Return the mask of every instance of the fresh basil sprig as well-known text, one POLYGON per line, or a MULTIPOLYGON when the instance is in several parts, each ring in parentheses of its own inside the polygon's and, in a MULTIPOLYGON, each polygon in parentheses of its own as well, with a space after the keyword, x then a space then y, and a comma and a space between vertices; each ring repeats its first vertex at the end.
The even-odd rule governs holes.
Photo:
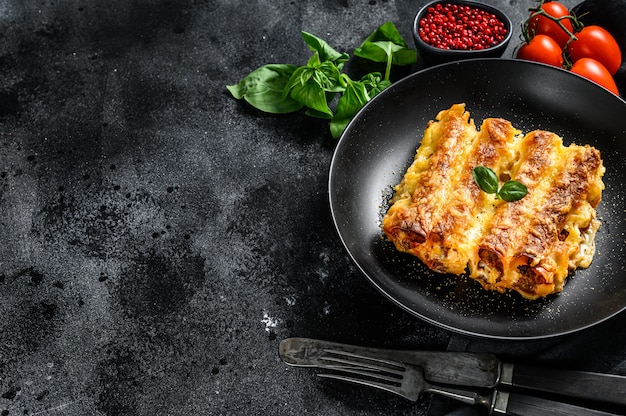
POLYGON ((527 195, 528 191, 527 187, 520 182, 513 180, 506 181, 499 189, 499 181, 497 175, 492 169, 482 166, 476 166, 472 171, 473 178, 481 190, 489 194, 495 194, 496 197, 508 202, 513 202, 521 199, 527 195))
POLYGON ((377 72, 369 72, 359 80, 353 80, 342 70, 351 57, 346 53, 341 53, 335 50, 324 40, 302 30, 301 35, 313 54, 305 65, 299 66, 288 64, 270 64, 257 68, 241 80, 238 84, 225 86, 235 99, 243 99, 256 108, 265 112, 277 114, 294 112, 306 107, 306 115, 330 120, 330 130, 333 137, 338 138, 356 113, 371 99, 391 84, 390 73, 392 65, 408 65, 416 62, 417 54, 415 50, 410 49, 392 22, 387 22, 374 31, 354 52, 356 56, 376 62, 386 63, 385 76, 377 72), (340 98, 335 101, 337 94, 340 98))

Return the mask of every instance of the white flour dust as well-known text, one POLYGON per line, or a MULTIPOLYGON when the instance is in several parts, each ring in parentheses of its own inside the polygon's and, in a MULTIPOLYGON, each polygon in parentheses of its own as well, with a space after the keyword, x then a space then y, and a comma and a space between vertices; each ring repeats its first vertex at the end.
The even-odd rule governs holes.
POLYGON ((265 331, 269 332, 274 328, 277 326, 279 320, 270 316, 267 311, 263 311, 263 318, 261 321, 265 326, 265 331))

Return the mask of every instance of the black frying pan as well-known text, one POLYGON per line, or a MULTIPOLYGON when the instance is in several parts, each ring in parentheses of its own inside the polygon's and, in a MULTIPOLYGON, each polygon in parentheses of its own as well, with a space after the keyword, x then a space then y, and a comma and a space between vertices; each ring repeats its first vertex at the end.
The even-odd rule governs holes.
POLYGON ((340 237, 354 262, 372 284, 404 310, 431 323, 459 333, 495 339, 517 340, 550 338, 587 328, 613 316, 626 308, 626 202, 626 102, 600 87, 567 71, 529 62, 503 59, 482 59, 445 64, 418 72, 396 83, 369 102, 348 126, 337 146, 330 168, 329 193, 332 214, 340 237), (569 277, 563 292, 545 299, 529 301, 514 293, 500 294, 483 290, 478 283, 469 278, 432 273, 417 258, 397 252, 391 243, 385 240, 380 229, 380 222, 394 185, 398 183, 411 162, 428 121, 433 119, 439 111, 462 101, 478 126, 485 117, 504 117, 524 132, 536 129, 546 129, 563 136, 564 143, 591 144, 600 150, 607 170, 604 179, 606 186, 598 211, 602 225, 596 238, 597 248, 593 263, 589 269, 578 270, 569 277))

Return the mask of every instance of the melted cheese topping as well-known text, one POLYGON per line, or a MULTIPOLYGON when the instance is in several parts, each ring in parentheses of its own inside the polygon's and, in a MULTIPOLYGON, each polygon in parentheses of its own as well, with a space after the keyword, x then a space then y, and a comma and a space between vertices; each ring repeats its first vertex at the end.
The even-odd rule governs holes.
POLYGON ((599 226, 595 209, 601 198, 604 170, 599 151, 589 146, 563 146, 561 138, 552 132, 534 131, 524 135, 507 121, 499 118, 486 118, 478 131, 463 103, 438 113, 436 120, 429 123, 411 166, 407 170, 400 184, 395 187, 392 203, 382 222, 382 229, 398 250, 417 256, 433 271, 460 275, 465 273, 482 284, 485 289, 498 291, 515 290, 526 298, 533 299, 561 291, 567 276, 573 269, 590 266, 595 251, 594 238, 599 226), (490 167, 503 182, 512 178, 523 183, 529 191, 525 198, 515 202, 506 202, 480 190, 472 178, 472 169, 477 166, 490 167))

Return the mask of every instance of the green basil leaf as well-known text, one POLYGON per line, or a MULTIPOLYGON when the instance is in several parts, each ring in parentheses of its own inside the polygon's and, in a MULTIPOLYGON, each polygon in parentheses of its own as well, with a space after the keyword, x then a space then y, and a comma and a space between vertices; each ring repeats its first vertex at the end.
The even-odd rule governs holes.
POLYGON ((316 36, 302 30, 301 34, 305 42, 309 47, 312 51, 316 52, 319 56, 320 61, 324 62, 329 61, 334 63, 340 65, 349 60, 349 55, 346 53, 341 53, 332 48, 329 44, 322 39, 316 36))
POLYGON ((417 53, 414 49, 410 49, 391 21, 387 22, 374 31, 361 45, 354 50, 354 55, 377 62, 386 63, 385 75, 384 79, 389 80, 391 69, 392 64, 404 66, 417 62, 417 53))
POLYGON ((307 66, 302 66, 295 69, 283 90, 283 97, 289 97, 292 89, 297 86, 306 84, 311 78, 314 72, 307 66))
POLYGON ((305 84, 309 82, 313 82, 326 91, 335 93, 344 91, 341 81, 341 73, 337 66, 331 62, 321 62, 316 52, 309 60, 307 65, 299 67, 295 70, 291 78, 285 87, 284 94, 288 95, 291 89, 297 84, 305 84))
POLYGON ((291 77, 297 68, 295 65, 283 64, 270 64, 258 68, 250 73, 237 84, 225 86, 235 99, 243 99, 256 108, 262 111, 276 114, 293 112, 302 108, 302 104, 282 94, 291 77))
POLYGON ((307 66, 302 66, 295 69, 283 90, 283 95, 287 97, 289 96, 291 89, 298 85, 303 85, 309 82, 309 81, 313 75, 314 71, 313 69, 307 66))
POLYGON ((317 112, 307 112, 307 114, 318 117, 331 119, 334 116, 328 105, 326 98, 326 91, 311 79, 304 84, 298 83, 294 84, 292 88, 290 88, 289 95, 292 99, 317 112))
POLYGON ((344 79, 346 82, 346 87, 344 92, 337 103, 335 114, 330 124, 330 128, 333 138, 339 138, 346 127, 357 112, 370 100, 370 96, 367 90, 366 85, 362 82, 352 80, 345 75, 344 79))
POLYGON ((364 42, 359 48, 355 49, 354 54, 359 57, 371 60, 375 62, 387 62, 391 58, 391 64, 403 66, 415 63, 417 59, 417 51, 393 43, 389 41, 378 41, 376 42, 364 42))
POLYGON ((395 49, 392 56, 392 64, 400 66, 404 66, 413 64, 417 62, 417 54, 416 50, 408 48, 395 49))
POLYGON ((319 53, 316 52, 310 57, 306 65, 308 67, 312 68, 316 68, 320 66, 323 61, 321 59, 319 53))
POLYGON ((320 84, 323 87, 325 91, 334 93, 343 92, 344 88, 345 88, 341 80, 341 71, 334 63, 330 62, 322 62, 318 68, 319 72, 319 76, 320 84))
POLYGON ((328 105, 329 100, 336 93, 343 92, 344 88, 341 82, 341 72, 334 63, 326 61, 324 62, 320 61, 317 51, 309 60, 307 65, 297 68, 293 73, 283 91, 283 95, 287 96, 308 108, 306 114, 314 117, 331 119, 333 114, 328 105))
POLYGON ((494 171, 490 169, 483 166, 477 166, 472 170, 472 174, 475 182, 476 182, 480 189, 489 194, 497 194, 498 190, 498 178, 494 171))
POLYGON ((527 195, 528 191, 527 187, 523 183, 516 181, 512 180, 507 182, 503 185, 498 193, 499 197, 508 202, 513 202, 519 200, 523 198, 527 195))
POLYGON ((390 21, 389 21, 380 26, 367 37, 364 42, 390 41, 397 45, 407 47, 406 41, 404 40, 394 24, 390 21))
POLYGON ((417 59, 417 51, 409 48, 406 42, 402 37, 395 26, 392 22, 386 22, 369 35, 360 46, 354 50, 354 55, 377 62, 388 62, 391 56, 391 63, 398 65, 407 65, 415 63, 417 59))
POLYGON ((381 41, 379 42, 372 42, 366 41, 359 47, 354 50, 354 55, 363 58, 368 59, 375 62, 387 62, 390 56, 392 56, 394 47, 398 49, 402 47, 392 44, 394 43, 381 41))
POLYGON ((382 75, 378 72, 374 72, 363 75, 361 82, 365 85, 369 95, 373 98, 376 95, 391 85, 391 81, 383 79, 382 75))

